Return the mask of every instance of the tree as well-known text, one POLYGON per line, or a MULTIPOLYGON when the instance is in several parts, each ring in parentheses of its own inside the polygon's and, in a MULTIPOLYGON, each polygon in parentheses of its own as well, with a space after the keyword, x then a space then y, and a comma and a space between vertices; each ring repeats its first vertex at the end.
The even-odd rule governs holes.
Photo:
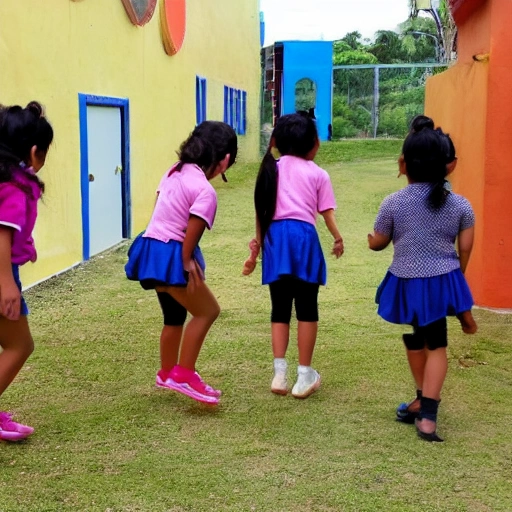
POLYGON ((378 60, 379 63, 397 63, 404 62, 405 52, 402 43, 401 35, 393 31, 387 30, 379 30, 376 34, 375 42, 369 50, 378 60))
POLYGON ((449 7, 448 0, 409 0, 410 14, 410 18, 416 18, 421 10, 431 15, 436 25, 437 31, 437 36, 439 41, 440 61, 444 62, 453 60, 455 53, 455 49, 457 33, 457 29, 449 7))
POLYGON ((341 39, 333 42, 333 64, 338 65, 376 64, 378 61, 376 57, 368 51, 368 47, 366 46, 360 41, 362 36, 358 31, 348 33, 341 39))
POLYGON ((366 51, 360 50, 350 50, 341 52, 334 53, 333 58, 333 65, 346 65, 369 64, 376 64, 379 62, 376 56, 366 51))
POLYGON ((354 50, 360 49, 359 48, 363 45, 361 41, 362 36, 360 32, 356 31, 354 31, 346 34, 341 40, 342 41, 349 45, 348 46, 354 50))
POLYGON ((408 62, 434 62, 440 60, 440 48, 436 25, 434 21, 431 17, 415 17, 407 20, 399 25, 400 32, 403 36, 402 43, 404 47, 408 62))

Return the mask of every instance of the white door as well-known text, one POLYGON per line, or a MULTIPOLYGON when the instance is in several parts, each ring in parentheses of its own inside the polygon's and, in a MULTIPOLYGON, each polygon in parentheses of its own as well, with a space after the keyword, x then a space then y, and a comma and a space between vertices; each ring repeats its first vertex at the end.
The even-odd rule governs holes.
POLYGON ((97 254, 119 243, 122 239, 122 150, 121 109, 117 107, 87 106, 88 167, 89 179, 89 248, 90 256, 97 254))

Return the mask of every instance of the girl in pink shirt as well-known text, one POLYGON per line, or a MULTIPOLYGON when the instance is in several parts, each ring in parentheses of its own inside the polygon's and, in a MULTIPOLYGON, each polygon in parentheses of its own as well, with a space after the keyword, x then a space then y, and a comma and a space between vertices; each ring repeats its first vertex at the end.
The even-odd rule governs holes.
MULTIPOLYGON (((25 109, 19 106, 0 107, 0 345, 2 349, 0 353, 0 396, 9 386, 33 351, 34 346, 27 319, 28 309, 21 293, 22 288, 19 276, 19 266, 30 261, 34 262, 37 257, 32 234, 37 215, 37 203, 44 190, 44 185, 39 179, 36 174, 44 165, 47 152, 53 139, 53 129, 44 116, 41 105, 32 101, 25 109)), ((0 440, 15 441, 24 439, 33 433, 33 428, 13 421, 11 415, 6 412, 0 412, 0 440)))
POLYGON ((156 377, 156 386, 177 391, 206 404, 217 406, 221 392, 207 385, 196 371, 195 365, 207 332, 221 311, 214 296, 204 281, 205 263, 198 244, 205 229, 211 229, 216 214, 217 202, 216 192, 209 181, 220 174, 226 182, 224 173, 234 163, 237 152, 237 137, 235 131, 224 122, 206 121, 196 127, 188 139, 182 144, 179 154, 180 160, 163 175, 157 190, 157 199, 153 214, 146 231, 135 239, 128 253, 129 260, 125 267, 127 278, 140 282, 143 289, 155 289, 165 318, 160 340, 161 367, 156 377), (184 329, 187 311, 191 313, 192 318, 184 329))
POLYGON ((247 275, 253 271, 261 247, 263 248, 262 263, 262 282, 269 285, 272 306, 271 317, 271 332, 274 361, 274 377, 271 384, 271 392, 287 395, 287 363, 285 357, 289 341, 289 332, 293 300, 298 322, 298 344, 299 356, 298 377, 291 394, 297 398, 305 398, 313 393, 320 385, 320 375, 311 367, 311 363, 318 330, 318 287, 326 284, 326 265, 315 226, 318 213, 322 215, 328 228, 334 239, 332 252, 338 259, 343 253, 343 241, 336 224, 334 213, 336 202, 328 173, 313 162, 319 147, 319 140, 314 119, 302 114, 290 114, 279 118, 272 134, 269 148, 262 162, 255 186, 256 228, 256 238, 250 242, 251 256, 245 264, 243 273, 247 275), (276 148, 281 155, 277 163, 272 155, 271 148, 276 148))

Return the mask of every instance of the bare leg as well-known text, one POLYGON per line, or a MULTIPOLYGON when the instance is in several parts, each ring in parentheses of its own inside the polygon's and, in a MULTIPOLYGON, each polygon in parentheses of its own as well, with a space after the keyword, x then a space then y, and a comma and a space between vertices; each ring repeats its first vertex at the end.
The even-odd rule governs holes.
POLYGON ((160 349, 161 369, 167 372, 171 371, 178 361, 178 355, 183 332, 183 326, 164 326, 161 333, 160 340, 160 349))
MULTIPOLYGON (((440 400, 441 391, 446 377, 448 365, 446 347, 442 347, 434 350, 426 350, 426 361, 424 373, 423 390, 423 396, 438 401, 440 400)), ((436 422, 429 420, 423 419, 417 423, 419 429, 426 433, 430 433, 436 431, 436 422)))
POLYGON ((471 310, 469 310, 456 315, 460 322, 463 332, 467 334, 473 334, 477 332, 478 327, 476 322, 473 317, 471 310))
MULTIPOLYGON (((410 350, 406 349, 406 353, 410 369, 415 382, 416 388, 418 390, 422 390, 424 378, 424 370, 426 362, 426 356, 425 349, 417 350, 410 350)), ((413 413, 419 412, 420 406, 420 402, 418 398, 416 398, 407 405, 407 410, 413 413)))
POLYGON ((16 321, 10 321, 3 317, 0 317, 0 345, 3 350, 0 354, 0 395, 4 392, 14 379, 26 361, 33 351, 34 345, 26 316, 22 316, 16 321))
POLYGON ((290 328, 289 324, 283 323, 271 322, 271 330, 272 346, 274 358, 285 358, 289 342, 289 334, 290 328))
POLYGON ((442 387, 444 383, 447 372, 448 365, 446 347, 442 347, 434 350, 426 350, 426 357, 425 372, 423 384, 423 395, 436 400, 439 401, 442 387))
POLYGON ((211 326, 220 313, 220 308, 215 297, 207 286, 203 281, 199 281, 193 288, 189 287, 185 288, 181 287, 157 287, 157 292, 167 292, 178 302, 190 312, 192 317, 184 329, 181 351, 179 355, 179 365, 185 368, 195 371, 195 365, 201 348, 205 338, 211 326))
POLYGON ((416 388, 420 390, 422 389, 424 378, 424 372, 426 361, 426 357, 425 348, 420 350, 406 350, 407 357, 410 369, 415 382, 416 388))
POLYGON ((299 365, 306 366, 310 366, 312 361, 313 353, 316 342, 318 327, 318 322, 310 322, 298 321, 298 343, 299 361, 299 365))

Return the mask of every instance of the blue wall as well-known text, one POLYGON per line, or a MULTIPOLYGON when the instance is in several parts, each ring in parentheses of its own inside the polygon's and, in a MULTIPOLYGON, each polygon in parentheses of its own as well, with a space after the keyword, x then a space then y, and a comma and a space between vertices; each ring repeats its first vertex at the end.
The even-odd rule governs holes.
POLYGON ((328 125, 332 123, 332 91, 333 69, 332 57, 333 53, 332 42, 324 41, 287 41, 282 43, 284 48, 283 79, 283 114, 295 113, 295 85, 301 78, 308 78, 315 82, 316 88, 316 100, 315 113, 320 140, 328 140, 328 125))

